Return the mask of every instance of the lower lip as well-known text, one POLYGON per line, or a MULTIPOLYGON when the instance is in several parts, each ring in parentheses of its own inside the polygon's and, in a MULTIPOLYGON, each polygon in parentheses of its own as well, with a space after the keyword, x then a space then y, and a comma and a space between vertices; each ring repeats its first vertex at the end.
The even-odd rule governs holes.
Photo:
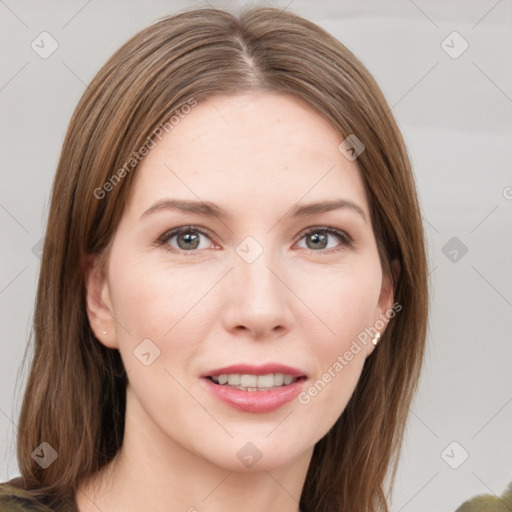
POLYGON ((236 409, 244 412, 257 413, 268 413, 276 410, 293 400, 300 392, 304 385, 305 379, 301 378, 293 383, 276 389, 265 391, 245 391, 223 385, 219 385, 208 379, 204 378, 207 387, 216 397, 236 409))

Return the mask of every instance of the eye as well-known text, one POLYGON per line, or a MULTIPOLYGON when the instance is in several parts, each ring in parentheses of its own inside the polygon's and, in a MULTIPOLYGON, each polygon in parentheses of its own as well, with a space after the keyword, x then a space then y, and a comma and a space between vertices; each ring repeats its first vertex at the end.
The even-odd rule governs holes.
MULTIPOLYGON (((212 244, 204 243, 202 245, 201 236, 212 242, 210 236, 203 229, 193 226, 182 226, 168 231, 161 236, 157 241, 157 245, 163 245, 165 249, 172 252, 176 252, 188 255, 194 255, 203 249, 211 248, 212 244)), ((306 239, 306 248, 316 253, 331 253, 353 245, 353 240, 347 233, 337 229, 323 226, 325 227, 313 227, 302 233, 301 240, 306 239), (339 244, 329 245, 329 238, 334 239, 338 238, 339 244)))
POLYGON ((211 244, 201 244, 201 237, 204 237, 211 241, 209 235, 201 229, 193 226, 184 226, 170 230, 165 233, 158 239, 158 243, 165 246, 165 249, 174 252, 188 253, 191 255, 198 253, 195 251, 211 247, 211 244), (176 246, 171 244, 172 239, 175 239, 176 246))
POLYGON ((306 249, 310 249, 314 252, 330 253, 340 250, 344 247, 350 247, 354 244, 352 238, 346 233, 337 229, 328 227, 312 227, 302 234, 301 240, 306 238, 306 249), (329 246, 329 238, 337 238, 341 243, 341 244, 329 246))

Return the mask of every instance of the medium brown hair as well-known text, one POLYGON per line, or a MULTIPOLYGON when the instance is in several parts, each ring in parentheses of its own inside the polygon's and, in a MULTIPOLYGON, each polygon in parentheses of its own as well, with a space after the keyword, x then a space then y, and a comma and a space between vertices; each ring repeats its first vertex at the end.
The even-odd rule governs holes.
POLYGON ((377 349, 367 358, 359 382, 346 408, 331 430, 316 444, 299 504, 310 512, 387 510, 387 483, 392 486, 409 405, 417 386, 426 336, 428 300, 427 287, 428 276, 422 221, 409 158, 401 135, 381 91, 365 67, 343 44, 314 24, 289 12, 265 7, 246 10, 237 16, 219 9, 199 9, 164 18, 135 35, 108 60, 85 91, 73 115, 64 142, 54 182, 38 286, 34 320, 34 353, 20 415, 17 443, 18 462, 25 487, 59 511, 65 501, 73 498, 80 480, 97 472, 114 457, 122 443, 124 427, 126 375, 119 352, 104 346, 93 335, 86 312, 85 274, 90 256, 104 258, 130 194, 136 166, 100 200, 94 192, 108 182, 178 109, 192 98, 199 102, 216 94, 234 94, 250 91, 289 94, 306 102, 329 121, 342 138, 354 134, 366 147, 357 159, 370 204, 372 224, 384 273, 391 276, 391 263, 396 260, 401 270, 394 280, 394 298, 403 308, 390 322, 377 349), (45 470, 30 455, 44 441, 58 451, 59 457, 45 470))

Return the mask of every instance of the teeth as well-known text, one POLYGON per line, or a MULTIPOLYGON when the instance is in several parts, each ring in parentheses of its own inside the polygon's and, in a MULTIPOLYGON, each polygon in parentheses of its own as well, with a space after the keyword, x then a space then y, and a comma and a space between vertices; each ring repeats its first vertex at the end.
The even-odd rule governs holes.
POLYGON ((258 376, 257 381, 257 387, 262 388, 269 388, 274 386, 274 375, 272 374, 268 374, 270 375, 266 375, 258 376))
POLYGON ((286 375, 281 373, 276 374, 259 375, 241 374, 223 374, 211 377, 213 381, 221 385, 227 385, 239 389, 250 391, 255 391, 263 389, 269 389, 291 384, 298 379, 290 375, 286 375))
POLYGON ((284 375, 284 385, 288 385, 292 383, 293 379, 293 377, 289 375, 284 375))
POLYGON ((243 387, 255 387, 257 386, 258 376, 254 375, 243 374, 242 376, 241 374, 241 380, 240 385, 243 387))
POLYGON ((239 374, 231 374, 233 375, 229 375, 228 381, 229 385, 234 386, 239 386, 241 383, 241 375, 239 374))

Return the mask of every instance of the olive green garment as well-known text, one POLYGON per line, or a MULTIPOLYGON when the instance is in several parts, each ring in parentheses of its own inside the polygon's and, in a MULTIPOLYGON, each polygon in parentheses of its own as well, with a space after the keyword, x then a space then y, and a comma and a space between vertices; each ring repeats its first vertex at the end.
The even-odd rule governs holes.
POLYGON ((505 491, 500 497, 492 495, 479 495, 463 503, 455 512, 512 512, 512 481, 505 491))
MULTIPOLYGON (((18 477, 7 482, 0 484, 0 512, 53 512, 51 509, 33 500, 21 487, 21 478, 18 477)), ((461 505, 456 512, 505 512, 512 511, 512 482, 503 495, 499 498, 492 496, 477 496, 461 505)), ((75 504, 70 504, 69 512, 78 512, 75 504)))
MULTIPOLYGON (((17 477, 4 483, 0 483, 0 512, 52 512, 54 511, 50 508, 33 499, 27 491, 23 489, 23 485, 21 477, 17 477)), ((69 507, 69 512, 78 512, 76 505, 77 504, 71 503, 69 507)))

